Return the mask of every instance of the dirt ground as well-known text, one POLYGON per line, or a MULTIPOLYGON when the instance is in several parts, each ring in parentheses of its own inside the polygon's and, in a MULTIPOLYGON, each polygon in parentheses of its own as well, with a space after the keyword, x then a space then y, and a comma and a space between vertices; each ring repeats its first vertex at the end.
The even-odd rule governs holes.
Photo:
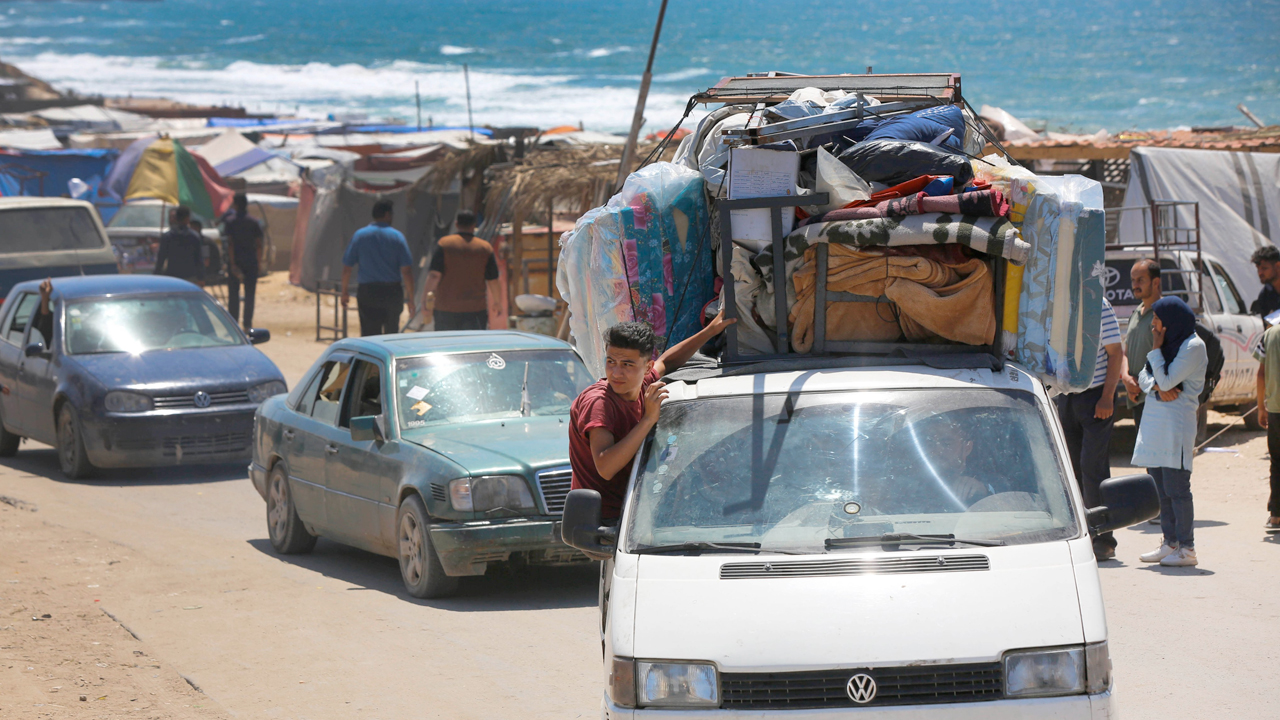
MULTIPOLYGON (((277 557, 266 538, 265 505, 239 466, 225 466, 110 472, 85 482, 65 481, 50 448, 27 442, 17 456, 0 463, 0 718, 500 718, 597 718, 602 679, 594 567, 528 570, 465 580, 457 598, 419 601, 404 593, 395 561, 321 539, 312 555, 277 557)), ((1193 481, 1199 568, 1165 568, 1138 563, 1137 555, 1156 546, 1159 528, 1145 524, 1118 532, 1118 558, 1101 565, 1120 713, 1124 718, 1274 718, 1275 671, 1280 654, 1272 636, 1280 620, 1280 537, 1263 532, 1268 467, 1265 436, 1236 427, 1213 444, 1222 450, 1197 456, 1193 481)), ((315 300, 276 274, 260 285, 257 325, 271 329, 274 338, 260 348, 279 365, 292 386, 326 346, 315 341, 315 300)), ((1113 474, 1127 473, 1134 426, 1119 424, 1112 454, 1113 474)), ((1230 417, 1213 414, 1210 427, 1216 432, 1230 417)))

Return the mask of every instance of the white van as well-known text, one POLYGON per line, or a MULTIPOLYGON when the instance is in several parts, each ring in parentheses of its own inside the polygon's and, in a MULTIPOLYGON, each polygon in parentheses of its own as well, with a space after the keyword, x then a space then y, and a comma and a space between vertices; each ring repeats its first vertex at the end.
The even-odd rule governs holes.
POLYGON ((604 718, 622 718, 1112 718, 1112 682, 1104 607, 1090 534, 1144 521, 1158 513, 1156 488, 1147 474, 1114 478, 1101 486, 1105 507, 1086 509, 1072 477, 1060 425, 1042 383, 1018 367, 975 356, 955 362, 878 358, 807 358, 675 374, 657 426, 636 460, 620 525, 601 526, 599 493, 574 489, 566 500, 563 536, 568 543, 602 559, 601 627, 605 664, 604 718))

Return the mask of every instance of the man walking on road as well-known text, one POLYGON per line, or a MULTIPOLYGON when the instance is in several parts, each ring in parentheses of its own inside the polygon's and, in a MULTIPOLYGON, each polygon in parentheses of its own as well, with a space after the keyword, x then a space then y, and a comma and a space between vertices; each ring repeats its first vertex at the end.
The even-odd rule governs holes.
POLYGON ((264 248, 262 227, 259 221, 249 215, 247 209, 247 196, 243 193, 235 193, 232 209, 223 219, 223 235, 228 238, 227 247, 228 287, 227 304, 228 310, 234 320, 240 321, 240 288, 243 283, 244 298, 243 327, 247 332, 252 326, 255 305, 256 285, 263 257, 264 248))
POLYGON ((1258 277, 1263 286, 1258 296, 1250 307, 1250 313, 1264 317, 1280 309, 1280 248, 1269 244, 1255 250, 1251 257, 1251 262, 1255 265, 1258 277))
MULTIPOLYGON (((1099 344, 1092 384, 1086 391, 1061 394, 1055 400, 1075 475, 1083 494, 1086 507, 1095 507, 1101 504, 1098 491, 1099 484, 1110 477, 1109 447, 1114 421, 1114 402, 1116 386, 1122 372, 1124 357, 1118 323, 1113 308, 1104 297, 1103 302, 1099 344)), ((1113 533, 1103 533, 1094 538, 1093 547, 1097 561, 1109 560, 1115 557, 1116 542, 1113 533)))
POLYGON ((190 228, 190 210, 184 206, 179 206, 171 212, 169 228, 160 238, 153 274, 182 278, 202 286, 205 271, 202 253, 202 237, 190 228))
POLYGON ((359 266, 357 295, 358 311, 362 336, 399 333, 399 318, 406 302, 410 304, 410 314, 416 313, 411 254, 403 234, 392 227, 393 205, 390 200, 378 200, 372 208, 373 222, 355 233, 343 257, 344 267, 341 280, 341 302, 344 307, 349 304, 349 285, 353 266, 359 266))
POLYGON ((1125 336, 1125 351, 1127 369, 1121 378, 1125 386, 1135 425, 1140 425, 1145 396, 1141 391, 1137 380, 1147 356, 1153 347, 1152 334, 1152 305, 1162 297, 1161 269, 1153 259, 1141 258, 1133 263, 1130 271, 1133 296, 1142 302, 1130 315, 1125 336))
POLYGON ((434 301, 433 310, 434 329, 438 331, 457 330, 483 330, 488 328, 490 314, 497 309, 501 291, 498 268, 492 247, 488 242, 474 236, 476 218, 474 213, 465 210, 458 213, 455 222, 457 233, 440 239, 431 260, 424 290, 423 308, 434 301))

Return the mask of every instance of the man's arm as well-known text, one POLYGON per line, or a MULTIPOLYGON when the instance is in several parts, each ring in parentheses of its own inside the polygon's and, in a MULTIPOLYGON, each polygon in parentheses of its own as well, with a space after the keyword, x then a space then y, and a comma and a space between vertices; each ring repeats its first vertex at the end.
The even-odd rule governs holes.
POLYGON ((640 448, 645 438, 656 424, 662 400, 666 398, 668 393, 663 383, 657 382, 650 385, 644 392, 644 412, 639 423, 634 427, 620 440, 615 442, 614 436, 608 429, 597 427, 591 429, 588 434, 592 454, 597 471, 602 478, 610 480, 630 463, 640 448))
POLYGON ((676 370, 689 360, 701 346, 722 332, 728 325, 736 323, 736 319, 725 319, 723 310, 704 328, 698 333, 678 343, 665 351, 654 364, 654 370, 659 377, 676 370))
POLYGON ((422 307, 427 307, 433 300, 435 291, 442 277, 442 273, 432 269, 428 274, 424 284, 422 307))
POLYGON ((1094 416, 1099 419, 1106 419, 1112 417, 1114 410, 1114 402, 1116 386, 1120 378, 1122 366, 1126 365, 1124 353, 1119 342, 1104 346, 1107 356, 1107 371, 1103 386, 1102 395, 1096 405, 1094 416))
POLYGON ((1269 418, 1265 404, 1266 388, 1265 365, 1265 358, 1264 362, 1259 364, 1258 370, 1256 374, 1256 389, 1257 401, 1256 410, 1258 422, 1261 427, 1265 429, 1268 427, 1269 418))
POLYGON ((265 259, 265 246, 264 233, 261 225, 255 224, 256 229, 255 244, 258 269, 260 273, 265 259))
POLYGON ((495 279, 486 281, 487 296, 489 312, 490 316, 501 313, 501 309, 499 304, 501 297, 501 284, 500 280, 495 279))
POLYGON ((352 270, 351 266, 344 265, 341 278, 341 292, 340 299, 341 303, 344 307, 349 305, 349 286, 352 270))
POLYGON ((405 292, 405 301, 409 308, 411 317, 417 313, 418 306, 416 299, 412 269, 410 266, 402 266, 400 270, 405 292))
POLYGON ((169 253, 169 244, 162 235, 159 244, 159 248, 157 252, 153 272, 156 276, 164 274, 167 265, 169 253))

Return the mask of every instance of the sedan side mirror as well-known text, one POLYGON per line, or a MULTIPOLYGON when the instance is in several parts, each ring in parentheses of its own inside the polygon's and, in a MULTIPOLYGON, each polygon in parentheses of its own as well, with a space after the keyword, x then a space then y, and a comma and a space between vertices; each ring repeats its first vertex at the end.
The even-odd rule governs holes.
POLYGON ((271 337, 270 330, 263 328, 254 328, 249 330, 247 334, 251 344, 261 344, 269 341, 271 337))
POLYGON ((612 557, 616 548, 618 528, 602 526, 601 513, 601 497, 598 491, 586 489, 574 489, 569 492, 564 505, 561 533, 564 543, 580 550, 593 559, 602 560, 612 557))
POLYGON ((24 351, 24 355, 27 357, 34 357, 39 356, 45 353, 45 347, 43 342, 33 342, 25 346, 24 351))
POLYGON ((379 416, 363 416, 351 418, 349 425, 352 440, 358 442, 375 441, 379 443, 385 442, 385 437, 380 424, 379 416))
POLYGON ((1134 474, 1109 479, 1100 483, 1099 492, 1103 505, 1086 510, 1086 520, 1091 534, 1095 535, 1135 525, 1157 516, 1161 510, 1155 480, 1148 474, 1134 474))

